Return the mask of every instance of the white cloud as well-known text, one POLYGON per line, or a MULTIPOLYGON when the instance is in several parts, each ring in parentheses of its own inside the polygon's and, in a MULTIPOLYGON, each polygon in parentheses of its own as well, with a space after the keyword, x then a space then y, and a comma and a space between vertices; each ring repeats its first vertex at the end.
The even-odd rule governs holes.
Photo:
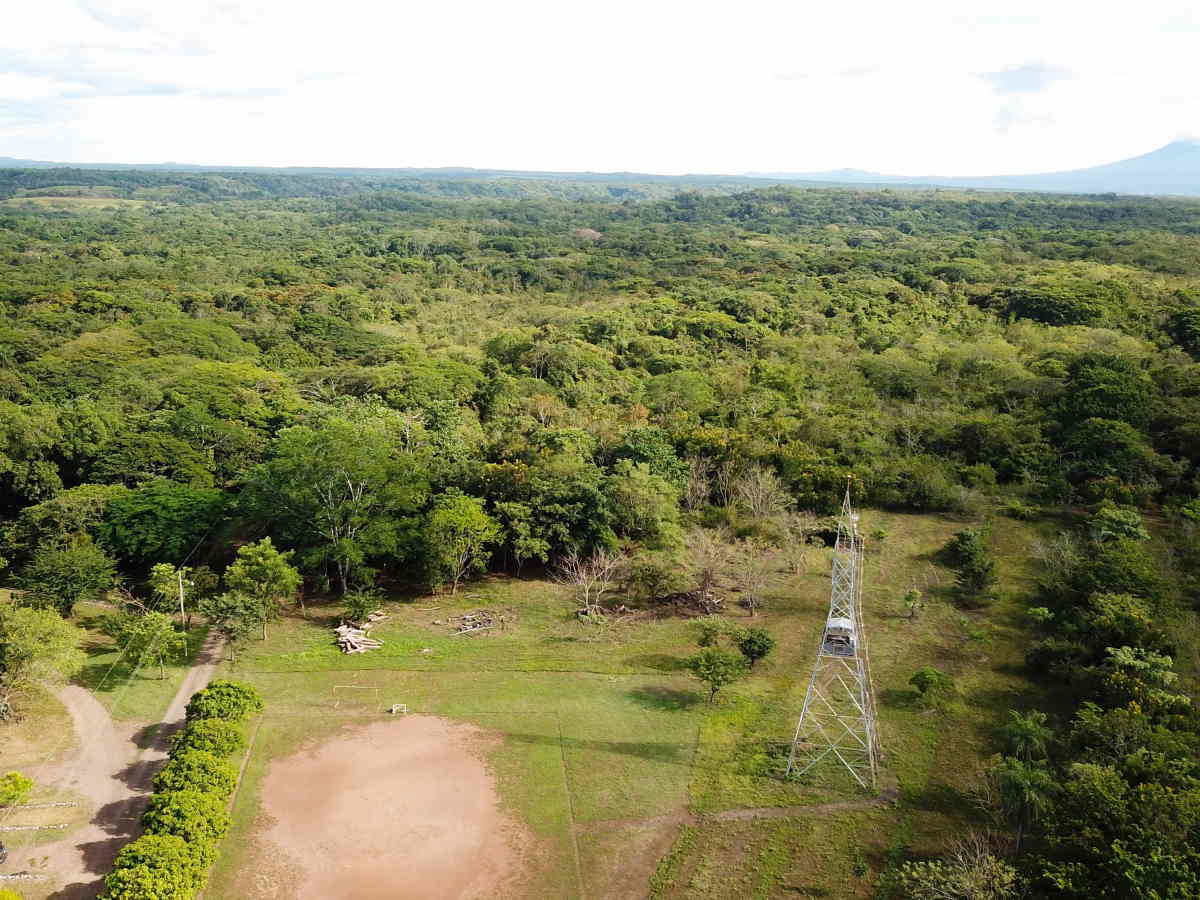
POLYGON ((958 0, 826 5, 749 0, 738 3, 612 0, 603 6, 534 0, 386 4, 363 0, 318 5, 290 0, 42 0, 6 11, 6 27, 0 34, 0 154, 79 161, 190 161, 213 164, 415 166, 463 165, 536 169, 681 172, 793 171, 848 166, 889 172, 963 174, 1041 171, 1101 163, 1150 149, 1181 132, 1200 132, 1200 65, 1194 52, 1196 15, 1188 2, 1147 0, 1135 10, 1109 13, 1092 2, 1012 0, 964 14, 958 0))

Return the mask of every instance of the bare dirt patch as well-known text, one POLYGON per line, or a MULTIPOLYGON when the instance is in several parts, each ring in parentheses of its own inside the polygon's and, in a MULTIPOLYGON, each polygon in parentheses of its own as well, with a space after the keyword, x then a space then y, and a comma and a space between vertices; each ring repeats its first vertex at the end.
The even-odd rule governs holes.
POLYGON ((240 882, 253 900, 282 900, 294 897, 352 898, 358 900, 509 898, 522 895, 535 838, 500 810, 495 781, 481 757, 492 738, 476 727, 429 716, 410 716, 348 728, 331 738, 272 763, 263 783, 262 808, 265 819, 255 871, 240 882))

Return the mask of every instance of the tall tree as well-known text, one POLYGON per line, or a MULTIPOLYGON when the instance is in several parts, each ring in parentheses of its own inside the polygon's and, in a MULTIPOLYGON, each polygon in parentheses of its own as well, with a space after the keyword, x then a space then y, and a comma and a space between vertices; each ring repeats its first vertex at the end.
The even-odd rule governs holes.
POLYGON ((281 552, 274 547, 269 536, 259 541, 239 548, 235 562, 225 571, 225 582, 230 591, 248 596, 258 604, 262 611, 263 638, 266 639, 266 623, 279 617, 281 604, 286 600, 296 595, 301 583, 301 575, 289 562, 293 552, 281 552))
POLYGON ((499 539, 501 532, 498 523, 484 511, 482 500, 450 490, 436 501, 429 515, 425 529, 426 553, 431 579, 436 585, 450 581, 452 594, 456 593, 460 583, 467 575, 483 571, 492 552, 487 547, 499 539))
POLYGON ((115 564, 88 536, 82 535, 63 545, 50 544, 35 551, 29 563, 18 576, 17 583, 26 593, 26 602, 36 606, 56 609, 62 616, 69 616, 78 602, 98 598, 115 583, 116 571, 115 564))
POLYGON ((334 416, 314 425, 292 426, 279 434, 275 457, 254 472, 252 488, 260 513, 268 521, 276 520, 301 542, 311 545, 308 562, 332 564, 342 593, 349 589, 351 576, 373 556, 408 556, 414 547, 419 523, 416 515, 429 490, 416 456, 396 451, 397 443, 386 412, 371 412, 350 418, 334 416))

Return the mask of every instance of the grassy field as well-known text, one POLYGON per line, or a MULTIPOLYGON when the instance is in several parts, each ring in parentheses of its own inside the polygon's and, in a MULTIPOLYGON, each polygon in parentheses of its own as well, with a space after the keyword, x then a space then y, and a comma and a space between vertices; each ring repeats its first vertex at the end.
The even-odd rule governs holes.
POLYGON ((177 691, 207 633, 207 626, 193 626, 188 633, 186 654, 167 659, 162 672, 156 660, 133 660, 126 657, 109 637, 100 630, 101 620, 112 613, 112 608, 102 604, 80 603, 75 610, 74 621, 88 632, 88 640, 84 648, 88 659, 76 682, 92 691, 115 720, 159 722, 177 691))
MULTIPOLYGON (((777 652, 710 706, 682 664, 694 649, 695 625, 677 619, 617 624, 603 632, 575 620, 563 588, 543 581, 491 577, 457 597, 439 596, 387 604, 390 619, 376 630, 385 648, 362 656, 338 654, 329 629, 340 610, 318 607, 275 627, 266 642, 253 642, 228 673, 260 688, 269 708, 253 746, 235 808, 233 833, 224 846, 207 896, 229 899, 265 849, 254 840, 261 782, 271 760, 395 704, 484 726, 504 737, 490 758, 505 803, 540 837, 545 850, 534 896, 688 897, 864 896, 899 851, 931 852, 971 817, 964 791, 978 765, 994 751, 994 729, 1009 707, 1026 705, 1029 686, 1019 674, 1025 635, 1021 602, 1034 574, 1027 547, 1039 532, 1055 527, 996 519, 991 538, 1000 560, 1002 596, 985 611, 962 613, 948 601, 951 573, 937 565, 935 554, 964 521, 867 511, 864 533, 884 529, 888 536, 868 551, 865 602, 886 767, 881 784, 894 788, 896 801, 883 804, 830 771, 798 783, 777 776, 798 712, 828 602, 828 551, 813 549, 806 573, 781 577, 758 619, 778 640, 777 652), (920 705, 906 680, 921 665, 933 665, 955 675, 960 693, 942 710, 920 705), (504 629, 456 637, 446 618, 481 606, 503 613, 504 629), (928 606, 915 620, 903 614, 901 598, 913 586, 925 591, 928 606), (789 808, 766 820, 727 818, 755 807, 789 808), (818 805, 821 814, 808 815, 802 807, 818 805)), ((746 614, 731 610, 730 619, 749 623, 746 614)))
POLYGON ((22 196, 0 200, 0 206, 19 207, 30 209, 49 209, 67 211, 110 211, 125 208, 140 208, 146 205, 147 201, 131 199, 103 197, 37 196, 22 196))

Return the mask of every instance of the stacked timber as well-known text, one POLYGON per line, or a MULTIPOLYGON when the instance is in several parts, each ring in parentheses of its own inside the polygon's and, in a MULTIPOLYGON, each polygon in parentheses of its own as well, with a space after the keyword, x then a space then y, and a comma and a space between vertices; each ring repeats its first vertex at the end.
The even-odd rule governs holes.
POLYGON ((369 614, 362 623, 351 621, 344 622, 335 628, 336 641, 341 651, 348 654, 357 653, 362 653, 382 647, 382 641, 369 637, 369 632, 374 625, 387 618, 385 614, 378 610, 369 614))

